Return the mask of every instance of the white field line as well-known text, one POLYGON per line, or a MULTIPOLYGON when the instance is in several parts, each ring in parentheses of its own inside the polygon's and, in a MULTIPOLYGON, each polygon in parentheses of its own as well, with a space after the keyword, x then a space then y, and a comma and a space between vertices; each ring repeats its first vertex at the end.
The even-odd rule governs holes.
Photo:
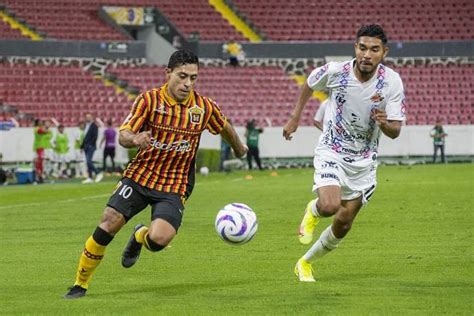
POLYGON ((45 205, 53 203, 69 203, 74 202, 91 200, 99 198, 102 198, 110 196, 110 194, 100 194, 102 195, 97 195, 79 198, 75 198, 62 200, 52 201, 37 202, 31 203, 17 204, 5 206, 0 206, 0 209, 7 209, 16 208, 45 205))
MULTIPOLYGON (((111 192, 110 194, 104 194, 85 197, 80 198, 76 198, 61 200, 53 201, 35 202, 31 203, 17 204, 5 206, 0 206, 0 210, 3 209, 19 208, 26 207, 46 205, 52 203, 70 203, 74 202, 91 200, 100 198, 109 197, 111 196, 111 192)), ((223 183, 228 181, 235 182, 246 180, 242 176, 231 180, 225 179, 227 180, 221 180, 211 181, 203 183, 196 183, 195 186, 213 184, 223 183)), ((290 176, 293 174, 290 173, 283 176, 290 176)))

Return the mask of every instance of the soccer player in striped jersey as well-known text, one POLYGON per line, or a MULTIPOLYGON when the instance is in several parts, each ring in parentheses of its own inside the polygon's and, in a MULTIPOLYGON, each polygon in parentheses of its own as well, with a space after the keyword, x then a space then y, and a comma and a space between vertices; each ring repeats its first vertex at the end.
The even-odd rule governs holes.
POLYGON ((342 62, 332 62, 316 69, 309 75, 291 116, 283 130, 283 135, 287 140, 291 140, 291 134, 295 132, 304 107, 314 90, 329 89, 330 93, 324 121, 323 131, 315 151, 314 165, 315 169, 313 190, 319 197, 308 203, 300 228, 300 243, 309 244, 312 240, 314 229, 320 217, 335 216, 332 224, 324 230, 316 242, 296 264, 295 272, 301 282, 314 282, 311 263, 335 249, 349 231, 358 212, 374 193, 376 185, 377 149, 381 133, 393 139, 399 136, 405 116, 405 106, 403 86, 400 77, 396 72, 381 63, 388 52, 386 35, 380 25, 366 25, 358 31, 355 46, 355 59, 342 62))
POLYGON ((189 197, 193 189, 195 172, 195 159, 201 134, 206 129, 213 134, 220 134, 231 146, 238 157, 244 156, 248 149, 242 142, 232 126, 214 101, 197 93, 193 88, 198 76, 198 57, 191 52, 180 50, 172 54, 166 69, 167 83, 162 87, 143 93, 137 97, 129 114, 120 128, 119 143, 126 148, 138 147, 138 152, 133 160, 128 165, 107 204, 101 222, 86 242, 78 267, 74 286, 65 294, 65 298, 71 299, 84 297, 93 273, 103 257, 106 247, 125 224, 149 205, 151 206, 151 222, 148 227, 140 224, 136 226, 122 254, 122 267, 129 268, 135 264, 143 247, 152 252, 160 251, 168 245, 176 235, 181 224, 185 202, 189 197))

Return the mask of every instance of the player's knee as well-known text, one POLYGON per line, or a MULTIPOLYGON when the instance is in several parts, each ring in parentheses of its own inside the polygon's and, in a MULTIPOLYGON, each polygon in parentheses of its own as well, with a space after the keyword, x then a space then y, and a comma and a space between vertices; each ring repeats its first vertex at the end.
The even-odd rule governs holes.
MULTIPOLYGON (((167 246, 172 240, 174 238, 174 234, 165 234, 162 232, 150 230, 148 234, 149 239, 155 244, 163 247, 167 246)), ((154 250, 157 251, 159 250, 154 250)))
POLYGON ((318 202, 317 207, 319 214, 324 217, 331 216, 337 213, 341 206, 340 201, 336 201, 324 200, 320 199, 318 202))
POLYGON ((106 207, 104 210, 101 222, 99 226, 104 230, 109 233, 113 235, 117 233, 123 226, 126 222, 124 216, 111 207, 106 207))

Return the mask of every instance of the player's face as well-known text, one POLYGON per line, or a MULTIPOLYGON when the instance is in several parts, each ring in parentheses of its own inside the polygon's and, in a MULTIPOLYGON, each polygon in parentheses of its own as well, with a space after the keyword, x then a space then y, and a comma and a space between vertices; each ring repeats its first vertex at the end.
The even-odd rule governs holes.
POLYGON ((375 37, 361 36, 355 44, 356 66, 359 72, 364 75, 368 75, 373 73, 381 62, 388 52, 388 48, 382 43, 381 39, 375 37))
POLYGON ((168 92, 176 101, 180 102, 186 99, 191 91, 192 91, 198 75, 198 64, 186 64, 174 68, 172 70, 168 68, 166 70, 166 74, 168 82, 168 92))

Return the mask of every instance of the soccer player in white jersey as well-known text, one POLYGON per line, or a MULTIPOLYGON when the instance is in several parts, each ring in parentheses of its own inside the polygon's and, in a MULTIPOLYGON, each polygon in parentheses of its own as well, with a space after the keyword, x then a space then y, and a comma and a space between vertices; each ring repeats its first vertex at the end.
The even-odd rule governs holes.
POLYGON ((314 164, 315 169, 313 190, 319 198, 308 202, 300 229, 300 243, 307 244, 311 243, 314 230, 319 218, 334 216, 332 224, 323 231, 319 238, 296 264, 295 273, 302 282, 314 282, 311 263, 336 248, 349 231, 354 220, 360 209, 372 196, 376 188, 377 149, 381 133, 393 139, 399 136, 405 116, 405 102, 402 82, 398 74, 391 69, 381 64, 388 51, 386 35, 380 25, 365 25, 358 31, 355 46, 355 59, 342 62, 331 62, 314 70, 303 87, 294 109, 283 130, 283 136, 289 141, 296 130, 304 107, 314 90, 330 89, 330 99, 326 110, 327 120, 315 151, 314 164))

